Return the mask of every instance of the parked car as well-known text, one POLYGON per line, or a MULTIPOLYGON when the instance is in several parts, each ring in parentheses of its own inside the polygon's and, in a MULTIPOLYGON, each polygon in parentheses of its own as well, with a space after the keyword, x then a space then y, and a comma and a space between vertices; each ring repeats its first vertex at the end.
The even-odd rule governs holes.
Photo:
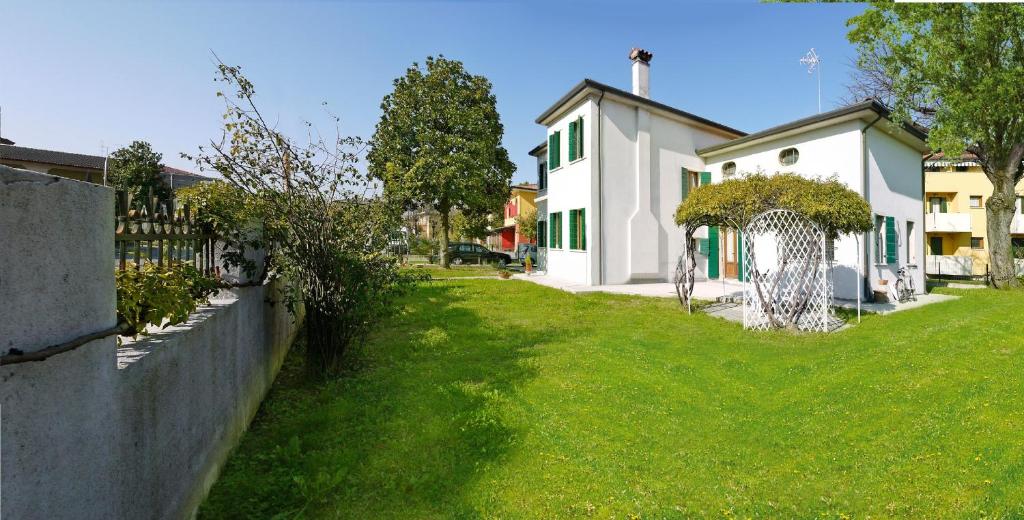
POLYGON ((537 246, 534 244, 520 244, 517 249, 517 261, 525 266, 527 255, 530 258, 533 266, 537 266, 537 246))
POLYGON ((491 251, 482 245, 471 243, 451 243, 448 248, 448 253, 451 264, 460 265, 464 263, 496 263, 500 266, 503 267, 511 263, 512 259, 510 255, 503 253, 491 251))

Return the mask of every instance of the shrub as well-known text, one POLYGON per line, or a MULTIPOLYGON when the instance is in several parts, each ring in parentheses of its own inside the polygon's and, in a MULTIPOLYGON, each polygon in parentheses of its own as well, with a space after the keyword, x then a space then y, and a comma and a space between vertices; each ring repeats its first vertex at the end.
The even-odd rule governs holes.
POLYGON ((145 333, 146 326, 152 324, 164 327, 181 323, 201 304, 208 303, 208 298, 217 288, 217 282, 202 275, 200 271, 190 264, 182 264, 171 266, 162 266, 152 263, 147 263, 140 268, 132 267, 125 270, 116 272, 117 314, 119 322, 127 324, 128 328, 124 335, 135 336, 145 333))
MULTIPOLYGON (((266 248, 264 230, 267 224, 263 223, 256 199, 243 190, 227 182, 218 181, 200 183, 178 190, 177 196, 180 203, 189 205, 195 213, 197 222, 206 232, 214 234, 223 248, 220 258, 228 271, 238 266, 249 278, 255 278, 261 268, 245 255, 246 251, 266 248)), ((264 268, 259 279, 266 273, 264 268)))

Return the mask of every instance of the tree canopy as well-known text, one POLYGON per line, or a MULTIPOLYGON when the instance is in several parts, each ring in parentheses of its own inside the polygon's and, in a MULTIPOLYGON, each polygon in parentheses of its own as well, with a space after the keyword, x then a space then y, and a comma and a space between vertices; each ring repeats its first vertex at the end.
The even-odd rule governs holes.
POLYGON ((862 197, 834 178, 812 179, 789 173, 772 175, 756 174, 698 187, 692 191, 677 209, 675 220, 678 225, 694 229, 698 227, 719 225, 743 228, 754 217, 767 210, 779 208, 788 209, 806 217, 821 227, 832 239, 841 234, 869 231, 872 227, 870 206, 862 197))
POLYGON ((108 184, 118 190, 130 193, 136 202, 141 203, 140 195, 146 195, 151 188, 154 195, 163 199, 167 198, 170 194, 170 189, 163 181, 160 176, 163 167, 161 163, 162 155, 153 151, 150 144, 144 141, 133 141, 129 146, 118 149, 109 156, 108 167, 108 184))
POLYGON ((461 62, 442 57, 427 57, 424 68, 415 62, 403 76, 395 79, 393 92, 385 96, 381 104, 382 116, 376 127, 367 157, 369 174, 384 182, 384 195, 406 207, 430 206, 441 214, 443 264, 447 264, 447 237, 450 231, 449 216, 453 210, 479 215, 500 207, 506 202, 510 192, 509 184, 515 168, 502 144, 503 130, 490 82, 485 77, 468 73, 461 62))
POLYGON ((993 279, 997 286, 1017 286, 1011 254, 1009 232, 1016 201, 1015 187, 1024 175, 1024 118, 1020 109, 1024 101, 1024 4, 927 3, 899 4, 874 0, 865 12, 849 20, 849 40, 858 47, 858 71, 852 89, 857 97, 874 96, 893 106, 892 118, 897 122, 915 121, 930 126, 928 141, 932 148, 957 157, 965 150, 975 155, 993 186, 992 196, 985 203, 993 279))

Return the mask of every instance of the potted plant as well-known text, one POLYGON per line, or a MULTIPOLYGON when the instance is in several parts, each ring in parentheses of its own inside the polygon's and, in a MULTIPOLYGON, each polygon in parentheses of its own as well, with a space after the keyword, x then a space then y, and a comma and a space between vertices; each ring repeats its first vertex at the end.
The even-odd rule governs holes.
POLYGON ((531 273, 533 268, 532 259, 528 252, 527 253, 524 264, 524 269, 527 274, 531 273))
POLYGON ((502 269, 498 271, 498 274, 501 279, 509 279, 511 276, 511 272, 507 269, 502 269))

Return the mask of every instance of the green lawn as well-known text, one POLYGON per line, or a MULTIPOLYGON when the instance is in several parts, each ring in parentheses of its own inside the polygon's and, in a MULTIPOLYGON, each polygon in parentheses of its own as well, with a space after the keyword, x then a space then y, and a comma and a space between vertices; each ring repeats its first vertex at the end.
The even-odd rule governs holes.
POLYGON ((452 266, 447 270, 435 264, 423 264, 420 266, 407 267, 405 270, 418 273, 423 272, 429 273, 432 278, 457 278, 487 276, 498 276, 498 270, 495 266, 489 265, 468 265, 452 266))
POLYGON ((880 517, 948 518, 1024 517, 1024 294, 988 290, 952 291, 962 299, 888 316, 867 316, 861 325, 829 336, 745 332, 740 325, 701 315, 686 316, 675 301, 599 294, 573 295, 519 281, 463 280, 429 283, 403 301, 403 310, 352 356, 357 367, 343 379, 321 385, 302 382, 300 353, 294 350, 256 420, 200 512, 206 518, 324 517, 329 518, 487 518, 880 517))

